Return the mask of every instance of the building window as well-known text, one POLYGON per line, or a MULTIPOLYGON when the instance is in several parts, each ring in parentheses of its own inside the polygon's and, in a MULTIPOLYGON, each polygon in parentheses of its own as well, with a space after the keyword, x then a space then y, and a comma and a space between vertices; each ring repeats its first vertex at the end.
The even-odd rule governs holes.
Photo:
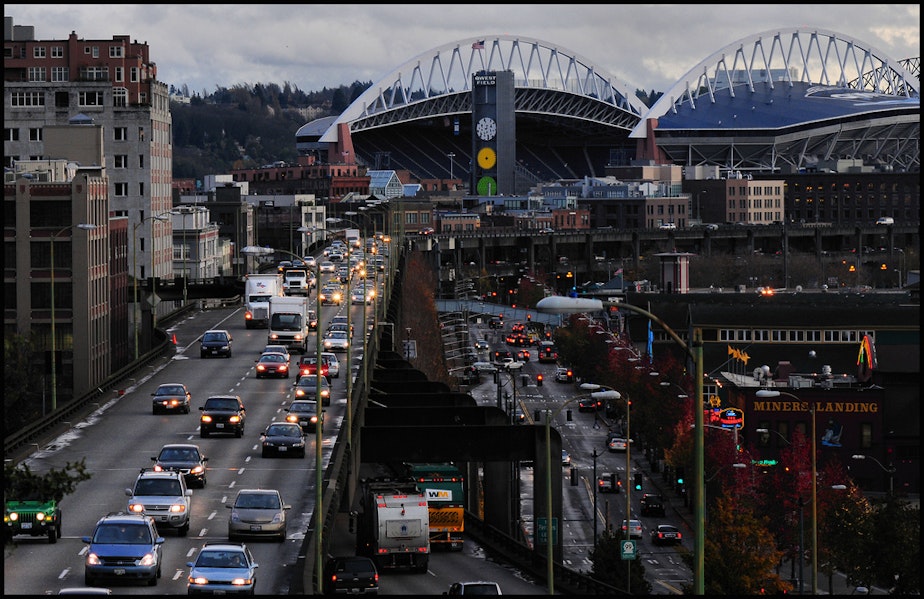
POLYGON ((80 79, 84 81, 109 81, 108 66, 84 66, 80 68, 80 79))
POLYGON ((130 67, 130 81, 136 84, 139 80, 139 71, 138 67, 130 67))
POLYGON ((124 68, 117 65, 114 69, 115 73, 115 77, 114 82, 124 82, 124 68))
POLYGON ((138 167, 143 169, 144 167, 145 169, 145 162, 144 158, 145 158, 144 154, 140 154, 139 156, 138 154, 139 162, 138 167))
POLYGON ((31 82, 44 82, 47 80, 46 77, 47 72, 45 67, 29 67, 28 72, 28 80, 31 82))
POLYGON ((109 58, 124 58, 124 46, 109 46, 109 58))
POLYGON ((46 48, 43 46, 34 46, 33 49, 33 58, 46 58, 46 48))
POLYGON ((116 141, 127 141, 127 127, 115 127, 113 131, 114 131, 114 135, 113 139, 116 141))
POLYGON ((82 91, 78 93, 78 105, 82 107, 88 107, 103 106, 104 99, 104 95, 102 91, 82 91))
POLYGON ((45 96, 44 92, 24 91, 13 91, 10 97, 11 107, 37 107, 45 105, 45 96))
POLYGON ((113 87, 113 105, 116 107, 126 107, 128 103, 128 90, 123 87, 113 87))
POLYGON ((862 423, 860 427, 860 447, 864 449, 868 449, 872 447, 872 423, 862 423))
POLYGON ((139 195, 140 197, 144 197, 145 190, 145 186, 144 182, 139 182, 139 195))
POLYGON ((65 82, 69 81, 69 67, 64 67, 59 66, 57 67, 51 67, 51 82, 65 82))
POLYGON ((91 53, 93 58, 99 58, 99 47, 95 46, 92 49, 91 53))
POLYGON ((43 130, 40 128, 29 128, 29 141, 43 141, 43 130))
POLYGON ((4 128, 4 141, 19 141, 19 128, 4 128))
POLYGON ((148 104, 147 103, 147 94, 144 92, 140 92, 139 95, 139 104, 144 105, 148 104))
POLYGON ((64 48, 61 46, 52 46, 51 49, 51 58, 64 58, 64 48))
POLYGON ((114 184, 115 194, 116 197, 128 197, 128 183, 123 182, 119 182, 114 184))
POLYGON ((121 169, 127 168, 128 164, 128 155, 114 155, 114 168, 121 169))

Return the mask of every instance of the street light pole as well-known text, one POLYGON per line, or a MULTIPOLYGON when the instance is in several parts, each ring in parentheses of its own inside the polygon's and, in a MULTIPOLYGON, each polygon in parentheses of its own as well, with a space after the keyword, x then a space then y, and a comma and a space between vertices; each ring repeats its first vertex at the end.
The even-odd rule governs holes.
POLYGON ((852 459, 861 460, 869 459, 873 461, 885 472, 889 475, 889 497, 892 498, 894 491, 894 476, 896 469, 894 465, 890 464, 888 467, 884 465, 877 459, 875 457, 863 454, 852 455, 852 459))
POLYGON ((593 460, 593 546, 596 550, 597 544, 598 517, 597 502, 598 483, 597 474, 597 458, 601 454, 598 454, 595 447, 592 454, 593 460))
MULTIPOLYGON (((138 246, 137 232, 138 228, 147 220, 154 220, 163 221, 168 220, 169 212, 150 216, 142 219, 133 226, 132 252, 133 270, 134 304, 135 317, 134 320, 134 359, 136 362, 139 358, 139 343, 140 309, 138 294, 138 284, 139 276, 137 264, 137 244, 138 246)), ((151 263, 153 272, 153 253, 151 263)))
POLYGON ((55 289, 54 241, 61 234, 75 227, 82 230, 94 230, 98 225, 86 223, 80 223, 67 226, 59 230, 52 235, 50 241, 50 289, 51 311, 50 329, 51 337, 51 412, 56 411, 57 403, 57 375, 56 320, 55 289))
MULTIPOLYGON (((811 523, 812 559, 811 578, 813 595, 818 595, 817 572, 817 555, 818 551, 817 538, 817 466, 816 443, 816 406, 813 400, 809 409, 811 416, 811 485, 812 519, 811 523)), ((777 397, 785 395, 801 403, 801 399, 795 395, 783 391, 762 389, 755 392, 755 396, 762 398, 777 397)))
POLYGON ((695 369, 695 392, 694 413, 696 430, 694 432, 695 474, 694 515, 695 523, 693 572, 694 582, 694 595, 705 595, 704 574, 705 523, 704 502, 704 440, 703 389, 703 366, 702 359, 703 343, 701 328, 694 328, 691 345, 684 342, 675 331, 655 315, 646 310, 633 305, 621 302, 605 302, 599 299, 581 298, 568 298, 560 296, 550 296, 539 301, 536 306, 539 311, 559 314, 581 312, 593 312, 602 311, 605 306, 616 306, 642 315, 657 323, 688 356, 693 361, 695 369))
POLYGON ((451 152, 446 155, 449 159, 450 171, 450 180, 454 179, 453 178, 453 159, 456 155, 452 152, 451 152))

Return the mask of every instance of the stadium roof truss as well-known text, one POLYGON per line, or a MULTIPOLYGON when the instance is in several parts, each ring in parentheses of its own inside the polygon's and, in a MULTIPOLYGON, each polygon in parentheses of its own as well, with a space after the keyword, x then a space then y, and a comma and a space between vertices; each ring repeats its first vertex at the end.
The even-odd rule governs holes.
POLYGON ((752 35, 720 49, 695 66, 656 102, 629 136, 640 140, 647 137, 646 120, 658 119, 654 142, 671 160, 688 165, 717 165, 735 170, 772 170, 786 164, 799 168, 825 160, 851 158, 891 165, 898 170, 917 170, 920 166, 920 118, 919 77, 919 58, 898 61, 857 40, 835 32, 809 28, 796 28, 784 31, 774 30, 752 35))
POLYGON ((618 129, 623 137, 636 126, 647 108, 628 87, 618 87, 590 61, 563 48, 539 40, 512 36, 498 36, 463 40, 435 48, 409 61, 375 83, 353 102, 320 138, 321 143, 337 141, 337 124, 349 123, 351 133, 395 124, 472 113, 471 95, 472 75, 481 71, 513 71, 515 84, 515 109, 518 114, 526 113, 542 118, 571 119, 591 130, 618 129))

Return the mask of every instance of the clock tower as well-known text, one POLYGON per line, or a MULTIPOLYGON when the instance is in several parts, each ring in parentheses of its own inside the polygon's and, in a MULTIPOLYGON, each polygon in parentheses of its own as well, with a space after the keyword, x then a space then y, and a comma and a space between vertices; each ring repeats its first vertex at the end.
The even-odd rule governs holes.
POLYGON ((490 196, 514 194, 515 128, 514 85, 512 71, 479 71, 473 75, 472 151, 473 160, 470 188, 473 195, 490 196))

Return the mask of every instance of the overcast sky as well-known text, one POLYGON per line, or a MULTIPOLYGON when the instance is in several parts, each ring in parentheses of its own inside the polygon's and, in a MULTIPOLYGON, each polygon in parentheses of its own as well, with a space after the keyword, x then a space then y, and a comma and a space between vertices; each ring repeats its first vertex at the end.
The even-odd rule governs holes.
POLYGON ((383 5, 349 4, 336 5, 122 4, 108 5, 4 4, 4 16, 11 16, 15 25, 34 25, 36 40, 65 39, 72 31, 85 40, 109 40, 115 35, 129 35, 133 41, 147 42, 161 82, 177 86, 188 85, 190 92, 206 92, 243 83, 289 83, 306 92, 379 79, 411 59, 434 48, 468 38, 505 34, 549 41, 584 58, 627 87, 663 92, 711 53, 742 38, 769 30, 807 26, 836 32, 855 38, 895 59, 920 57, 920 9, 918 4, 652 5, 492 5, 460 4, 383 5))

